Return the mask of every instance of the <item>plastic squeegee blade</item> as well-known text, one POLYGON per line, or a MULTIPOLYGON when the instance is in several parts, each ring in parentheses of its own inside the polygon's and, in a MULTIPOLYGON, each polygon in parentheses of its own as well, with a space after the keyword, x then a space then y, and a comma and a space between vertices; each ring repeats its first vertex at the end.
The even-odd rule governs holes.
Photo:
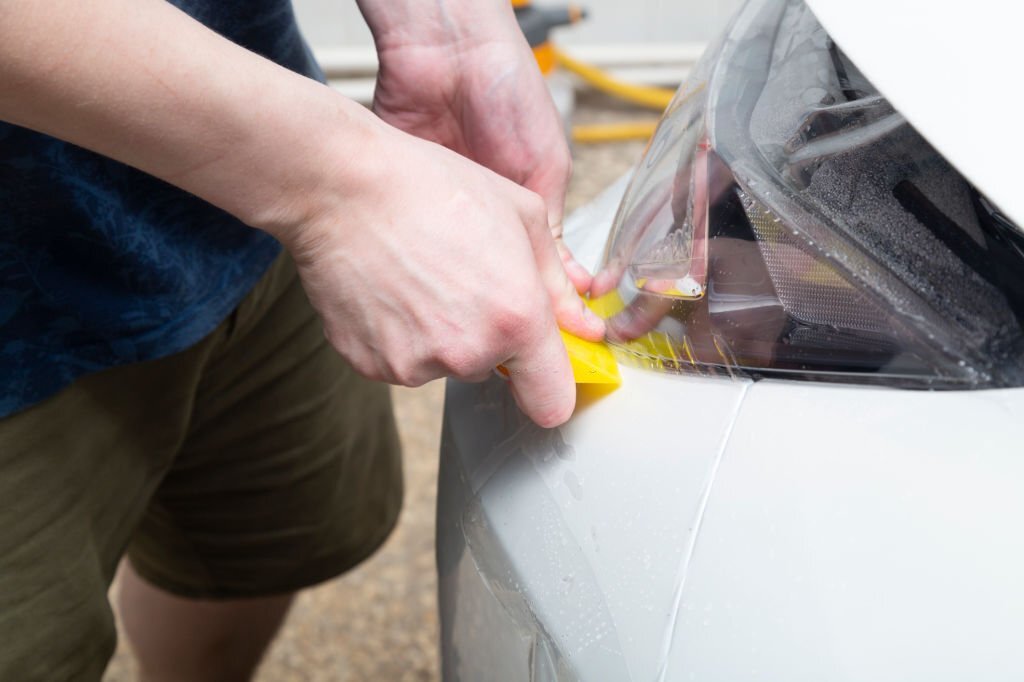
POLYGON ((575 382, 579 384, 603 384, 617 386, 621 384, 621 379, 616 361, 611 351, 604 343, 588 341, 560 330, 561 335, 570 360, 575 382))

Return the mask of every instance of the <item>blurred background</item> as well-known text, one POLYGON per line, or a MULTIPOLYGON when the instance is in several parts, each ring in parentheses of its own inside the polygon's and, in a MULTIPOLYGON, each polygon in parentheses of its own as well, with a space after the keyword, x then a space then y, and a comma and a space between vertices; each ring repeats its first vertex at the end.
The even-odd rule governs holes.
MULTIPOLYGON (((702 42, 708 40, 728 19, 741 2, 737 0, 588 0, 582 3, 591 13, 587 23, 558 35, 559 41, 567 46, 629 45, 642 49, 653 44, 676 45, 680 42, 702 42)), ((371 47, 372 41, 353 0, 292 0, 308 41, 315 47, 371 47)))
MULTIPOLYGON (((570 27, 555 30, 552 35, 557 44, 571 50, 572 55, 635 82, 657 83, 678 82, 702 51, 704 44, 718 32, 742 0, 632 0, 590 0, 577 3, 587 11, 587 19, 570 27)), ((370 33, 360 15, 354 0, 293 0, 300 24, 306 37, 334 85, 346 95, 366 101, 372 97, 372 76, 377 64, 370 33)), ((558 7, 560 3, 554 0, 550 2, 533 2, 536 7, 558 7)))
MULTIPOLYGON (((406 499, 399 525, 380 552, 351 573, 301 594, 258 674, 258 682, 323 681, 439 681, 434 550, 434 523, 437 471, 444 383, 434 382, 418 389, 397 388, 392 391, 405 454, 406 499)), ((627 84, 675 89, 709 41, 723 27, 741 0, 654 0, 586 0, 587 19, 552 32, 552 40, 564 52, 627 84)), ((376 59, 369 33, 352 0, 293 0, 302 28, 336 89, 367 104, 372 97, 376 59)), ((607 141, 573 144, 574 170, 566 208, 569 212, 594 197, 637 162, 646 142, 645 134, 613 135, 607 141)), ((564 71, 550 74, 555 89, 569 87, 575 104, 565 111, 568 127, 652 123, 658 118, 657 107, 639 105, 603 93, 584 80, 564 71)), ((122 639, 104 682, 129 682, 138 678, 130 651, 122 639)), ((557 3, 537 1, 535 7, 557 7, 557 3)))

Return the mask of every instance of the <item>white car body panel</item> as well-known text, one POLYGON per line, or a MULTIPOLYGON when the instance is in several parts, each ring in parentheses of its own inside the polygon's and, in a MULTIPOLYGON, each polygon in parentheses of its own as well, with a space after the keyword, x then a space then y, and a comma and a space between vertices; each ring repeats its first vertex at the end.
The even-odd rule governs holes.
POLYGON ((1024 155, 1024 140, 1018 131, 1020 114, 1024 107, 1024 92, 1016 82, 1017 65, 1021 64, 1020 34, 1024 11, 1019 3, 997 0, 947 1, 911 0, 805 0, 823 26, 866 76, 936 149, 1019 225, 1024 225, 1024 195, 1019 188, 1019 161, 1024 155))
MULTIPOLYGON (((602 398, 583 395, 574 417, 561 429, 545 431, 529 423, 517 410, 504 382, 498 377, 480 386, 448 382, 437 531, 444 680, 663 682, 769 680, 790 682, 1024 680, 1024 655, 1019 653, 1024 624, 1024 493, 1024 389, 931 392, 827 383, 666 375, 622 366, 623 386, 602 398)), ((567 220, 566 239, 582 263, 596 266, 627 178, 567 220)), ((837 39, 860 66, 862 58, 837 31, 837 39)))
POLYGON ((722 458, 687 579, 673 645, 671 679, 722 680, 865 681, 1018 680, 1024 678, 1021 638, 1024 631, 1024 545, 1019 541, 1024 527, 1024 391, 1018 389, 962 392, 926 392, 766 381, 755 383, 747 393, 722 458))

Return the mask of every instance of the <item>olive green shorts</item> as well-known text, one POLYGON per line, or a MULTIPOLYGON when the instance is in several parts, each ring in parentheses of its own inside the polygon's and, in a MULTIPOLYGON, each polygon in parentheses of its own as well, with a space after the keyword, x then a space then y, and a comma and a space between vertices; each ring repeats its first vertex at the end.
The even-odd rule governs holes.
POLYGON ((328 346, 290 260, 281 256, 231 316, 195 347, 164 359, 111 369, 83 378, 51 399, 0 421, 0 680, 98 680, 113 650, 117 637, 106 593, 125 550, 140 575, 161 588, 186 597, 221 599, 286 593, 336 576, 363 560, 383 542, 396 521, 402 496, 400 454, 387 386, 364 381, 328 346))

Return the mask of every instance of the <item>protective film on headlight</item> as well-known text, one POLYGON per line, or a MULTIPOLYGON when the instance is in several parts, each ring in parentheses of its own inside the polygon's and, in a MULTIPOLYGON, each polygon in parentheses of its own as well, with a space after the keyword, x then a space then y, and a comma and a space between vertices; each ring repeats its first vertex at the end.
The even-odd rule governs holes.
POLYGON ((721 42, 709 50, 668 109, 624 197, 591 293, 594 307, 608 319, 609 339, 624 359, 657 369, 736 372, 944 387, 1024 385, 1024 238, 993 206, 937 153, 859 72, 799 0, 754 0, 741 12, 721 42))

